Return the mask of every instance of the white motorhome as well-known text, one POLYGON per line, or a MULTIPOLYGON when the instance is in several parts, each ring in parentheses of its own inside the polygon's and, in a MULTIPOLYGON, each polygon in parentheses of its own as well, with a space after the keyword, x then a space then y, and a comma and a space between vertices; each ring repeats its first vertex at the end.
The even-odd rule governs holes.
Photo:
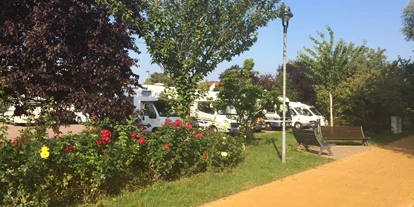
POLYGON ((302 108, 304 105, 303 103, 299 102, 290 102, 289 105, 292 118, 293 127, 298 128, 304 128, 315 127, 316 125, 316 118, 311 116, 302 109, 302 108))
MULTIPOLYGON (((267 130, 274 129, 281 129, 283 125, 283 115, 282 106, 283 104, 275 104, 274 107, 265 111, 265 118, 264 116, 265 127, 267 130)), ((285 119, 286 127, 291 127, 292 125, 292 121, 291 117, 289 113, 289 100, 286 96, 286 102, 285 111, 286 109, 285 119)), ((283 97, 279 96, 278 99, 283 103, 283 97)))
POLYGON ((153 132, 163 125, 167 119, 171 119, 171 121, 175 121, 179 117, 173 114, 168 115, 168 111, 166 103, 160 98, 160 94, 165 91, 165 87, 161 84, 157 84, 155 85, 141 85, 145 88, 136 88, 135 91, 136 95, 133 95, 131 100, 136 110, 142 111, 142 113, 139 117, 142 123, 146 128, 147 132, 153 132))
POLYGON ((218 92, 213 91, 215 85, 212 85, 207 93, 203 96, 195 101, 195 102, 191 108, 191 116, 197 120, 199 126, 205 128, 210 128, 210 129, 227 133, 234 134, 239 131, 239 123, 236 122, 237 114, 235 108, 232 106, 227 106, 226 111, 220 111, 214 110, 212 105, 212 101, 216 100, 218 92))
POLYGON ((320 126, 327 126, 328 124, 328 122, 323 116, 314 106, 311 106, 304 104, 301 106, 304 112, 310 116, 314 118, 313 119, 320 123, 320 126))

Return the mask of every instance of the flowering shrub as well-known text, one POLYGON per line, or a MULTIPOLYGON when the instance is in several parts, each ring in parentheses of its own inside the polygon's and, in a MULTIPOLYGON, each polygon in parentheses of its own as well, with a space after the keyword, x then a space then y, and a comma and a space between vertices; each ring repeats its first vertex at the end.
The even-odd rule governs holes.
POLYGON ((194 129, 191 124, 183 124, 181 120, 174 121, 167 120, 162 128, 154 133, 149 134, 142 129, 137 129, 134 124, 134 119, 127 120, 127 124, 115 124, 112 128, 107 119, 101 120, 93 116, 85 125, 86 129, 78 134, 70 134, 56 136, 52 139, 47 139, 46 126, 25 129, 21 132, 20 136, 13 140, 7 140, 3 132, 0 137, 0 205, 13 206, 54 206, 68 201, 83 199, 84 202, 93 202, 102 195, 109 193, 116 193, 130 186, 142 186, 159 179, 171 180, 209 170, 216 171, 236 165, 242 158, 243 145, 239 138, 204 130, 194 129))

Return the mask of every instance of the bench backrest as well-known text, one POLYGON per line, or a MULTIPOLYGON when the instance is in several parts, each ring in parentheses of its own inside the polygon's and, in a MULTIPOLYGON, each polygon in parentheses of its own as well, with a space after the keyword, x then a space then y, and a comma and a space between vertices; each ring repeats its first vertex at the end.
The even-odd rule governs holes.
POLYGON ((344 126, 332 127, 324 126, 322 127, 321 128, 321 133, 324 138, 329 139, 342 138, 346 137, 363 138, 365 137, 363 131, 362 126, 344 126))
POLYGON ((318 139, 315 131, 314 130, 310 130, 300 129, 293 128, 292 131, 295 138, 297 140, 298 144, 307 145, 321 146, 320 140, 318 139))

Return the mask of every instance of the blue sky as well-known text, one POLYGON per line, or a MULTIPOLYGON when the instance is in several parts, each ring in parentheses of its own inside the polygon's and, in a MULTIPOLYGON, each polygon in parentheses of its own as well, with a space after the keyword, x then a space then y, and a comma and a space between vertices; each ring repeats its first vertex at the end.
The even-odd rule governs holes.
MULTIPOLYGON (((352 42, 358 45, 362 44, 363 40, 367 41, 367 46, 373 48, 381 48, 387 50, 385 54, 391 62, 399 57, 406 58, 414 57, 414 42, 406 42, 401 32, 402 24, 401 14, 405 6, 410 0, 395 0, 391 1, 379 0, 284 0, 285 4, 291 7, 294 17, 290 20, 287 37, 287 60, 295 60, 298 52, 305 46, 311 48, 313 45, 309 39, 309 35, 317 37, 317 30, 327 34, 326 25, 328 25, 334 30, 336 42, 342 37, 347 43, 352 42)), ((208 80, 218 80, 219 75, 229 67, 236 64, 241 65, 246 58, 253 58, 255 63, 255 69, 262 74, 270 73, 275 76, 276 70, 283 62, 283 29, 280 18, 279 19, 269 22, 268 26, 258 30, 259 37, 257 42, 250 49, 239 56, 235 56, 230 62, 224 62, 218 65, 216 69, 205 78, 208 80)), ((142 41, 138 41, 138 46, 142 54, 131 56, 139 59, 138 68, 133 68, 133 71, 140 76, 140 82, 143 82, 148 76, 147 69, 150 73, 157 72, 162 72, 161 68, 157 65, 151 65, 150 55, 147 53, 146 46, 142 41)))

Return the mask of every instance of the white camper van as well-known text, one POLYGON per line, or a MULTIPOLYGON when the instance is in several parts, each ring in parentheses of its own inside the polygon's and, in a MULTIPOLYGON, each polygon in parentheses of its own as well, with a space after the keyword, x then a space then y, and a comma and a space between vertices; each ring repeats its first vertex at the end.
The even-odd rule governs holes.
POLYGON ((328 122, 323 116, 314 106, 311 106, 304 104, 301 106, 304 112, 310 116, 315 120, 320 123, 320 126, 327 126, 328 124, 328 122))
MULTIPOLYGON (((265 127, 267 130, 276 129, 281 129, 283 125, 283 119, 282 104, 275 104, 274 107, 265 111, 265 118, 264 116, 265 127)), ((290 115, 289 106, 289 100, 286 96, 286 102, 285 111, 286 109, 285 119, 286 127, 288 128, 292 126, 292 120, 290 115)), ((283 104, 283 97, 279 96, 278 98, 283 104)))
POLYGON ((304 111, 303 108, 306 105, 300 102, 291 102, 289 103, 290 107, 290 110, 292 118, 293 127, 298 128, 304 128, 315 127, 316 125, 317 118, 312 116, 304 111))
POLYGON ((209 128, 213 130, 233 134, 238 133, 239 125, 236 120, 237 116, 236 109, 232 106, 227 106, 226 111, 220 111, 214 110, 211 102, 217 99, 217 93, 219 92, 212 91, 212 87, 211 90, 201 98, 197 99, 191 108, 191 116, 197 120, 199 126, 205 128, 209 128))
POLYGON ((146 127, 147 132, 152 132, 156 131, 158 127, 160 127, 165 123, 166 119, 171 119, 171 121, 175 121, 179 117, 173 114, 168 116, 168 111, 166 103, 160 98, 160 94, 164 91, 165 87, 161 84, 155 85, 141 85, 145 88, 136 88, 135 91, 136 95, 132 96, 132 102, 137 110, 143 111, 139 118, 146 127))

